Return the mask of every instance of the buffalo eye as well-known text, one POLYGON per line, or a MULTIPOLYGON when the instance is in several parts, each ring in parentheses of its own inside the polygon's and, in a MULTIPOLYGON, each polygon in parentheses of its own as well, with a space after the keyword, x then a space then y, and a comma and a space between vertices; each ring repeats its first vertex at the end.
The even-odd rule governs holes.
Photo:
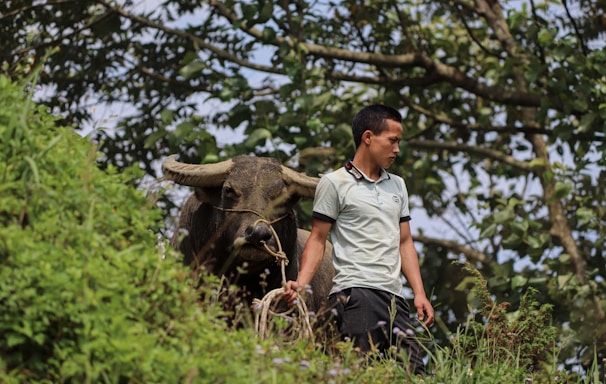
POLYGON ((236 199, 240 196, 239 195, 233 187, 229 185, 224 185, 223 188, 223 192, 222 192, 224 197, 235 200, 236 199))

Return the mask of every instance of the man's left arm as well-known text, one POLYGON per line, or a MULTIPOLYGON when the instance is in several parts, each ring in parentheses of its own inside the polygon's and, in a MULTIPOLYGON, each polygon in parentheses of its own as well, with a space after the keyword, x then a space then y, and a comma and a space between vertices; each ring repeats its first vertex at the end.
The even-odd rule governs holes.
POLYGON ((403 273, 414 294, 414 305, 417 311, 419 320, 424 322, 425 326, 431 325, 434 320, 434 310, 431 304, 427 298, 423 284, 418 257, 412 238, 410 223, 406 221, 400 223, 400 252, 402 273, 403 273))

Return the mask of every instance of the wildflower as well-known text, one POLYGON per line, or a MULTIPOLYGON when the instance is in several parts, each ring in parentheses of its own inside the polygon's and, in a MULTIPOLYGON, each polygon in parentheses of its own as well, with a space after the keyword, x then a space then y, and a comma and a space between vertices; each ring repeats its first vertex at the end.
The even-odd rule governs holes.
POLYGON ((333 377, 338 375, 339 374, 338 370, 334 369, 332 369, 328 372, 329 374, 329 375, 333 376, 333 377))
POLYGON ((306 360, 302 360, 300 363, 300 368, 301 370, 305 370, 309 368, 311 365, 311 363, 310 362, 306 360))
POLYGON ((265 353, 265 350, 261 346, 257 344, 255 347, 256 353, 262 355, 266 354, 265 353))
POLYGON ((284 359, 279 358, 275 358, 272 360, 274 364, 279 366, 280 364, 281 366, 284 361, 282 360, 284 359))
POLYGON ((381 320, 377 322, 377 326, 380 327, 382 327, 386 325, 387 324, 386 321, 381 320))

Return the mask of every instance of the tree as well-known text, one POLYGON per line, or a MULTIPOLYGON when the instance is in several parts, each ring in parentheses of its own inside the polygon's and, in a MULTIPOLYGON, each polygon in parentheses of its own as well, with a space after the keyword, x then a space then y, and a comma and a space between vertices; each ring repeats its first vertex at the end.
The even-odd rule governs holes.
POLYGON ((42 82, 56 91, 44 101, 63 115, 65 123, 80 124, 87 118, 87 101, 130 103, 134 113, 123 117, 115 131, 97 131, 107 163, 122 167, 137 163, 154 176, 154 162, 170 153, 180 153, 184 161, 211 161, 241 153, 273 156, 285 162, 293 159, 301 169, 313 174, 338 166, 353 152, 349 127, 353 114, 365 103, 381 102, 398 107, 405 115, 406 138, 401 145, 401 157, 391 170, 406 177, 414 206, 447 229, 440 233, 425 227, 415 238, 423 257, 423 273, 438 310, 450 330, 467 318, 465 275, 457 261, 470 261, 489 277, 490 290, 516 308, 525 289, 532 285, 542 292, 541 300, 554 304, 554 316, 562 341, 574 335, 561 361, 585 363, 596 349, 601 357, 606 353, 606 260, 603 253, 606 243, 605 159, 606 57, 602 41, 606 20, 604 1, 554 2, 478 0, 437 1, 428 3, 400 0, 304 2, 169 0, 143 11, 130 0, 45 1, 4 1, 0 6, 1 34, 7 37, 0 42, 4 71, 35 64, 49 49, 57 49, 44 64, 42 82), (215 132, 222 129, 245 134, 239 143, 218 146, 215 132), (212 102, 213 109, 201 107, 212 102))

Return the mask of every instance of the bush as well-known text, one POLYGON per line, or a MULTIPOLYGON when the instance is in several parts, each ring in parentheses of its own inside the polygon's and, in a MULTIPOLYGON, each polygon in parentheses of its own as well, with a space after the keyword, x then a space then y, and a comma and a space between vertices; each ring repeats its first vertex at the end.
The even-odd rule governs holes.
POLYGON ((229 358, 211 359, 208 367, 201 357, 219 353, 237 356, 241 348, 228 348, 230 337, 241 343, 252 343, 250 335, 228 334, 218 315, 198 302, 199 293, 192 288, 189 272, 169 253, 164 257, 157 246, 157 229, 162 223, 161 215, 133 185, 141 173, 133 168, 119 174, 114 170, 101 171, 96 165, 97 151, 93 145, 67 128, 56 126, 56 119, 34 103, 21 86, 0 78, 0 216, 0 381, 85 382, 171 382, 206 373, 209 378, 231 371, 229 358))

